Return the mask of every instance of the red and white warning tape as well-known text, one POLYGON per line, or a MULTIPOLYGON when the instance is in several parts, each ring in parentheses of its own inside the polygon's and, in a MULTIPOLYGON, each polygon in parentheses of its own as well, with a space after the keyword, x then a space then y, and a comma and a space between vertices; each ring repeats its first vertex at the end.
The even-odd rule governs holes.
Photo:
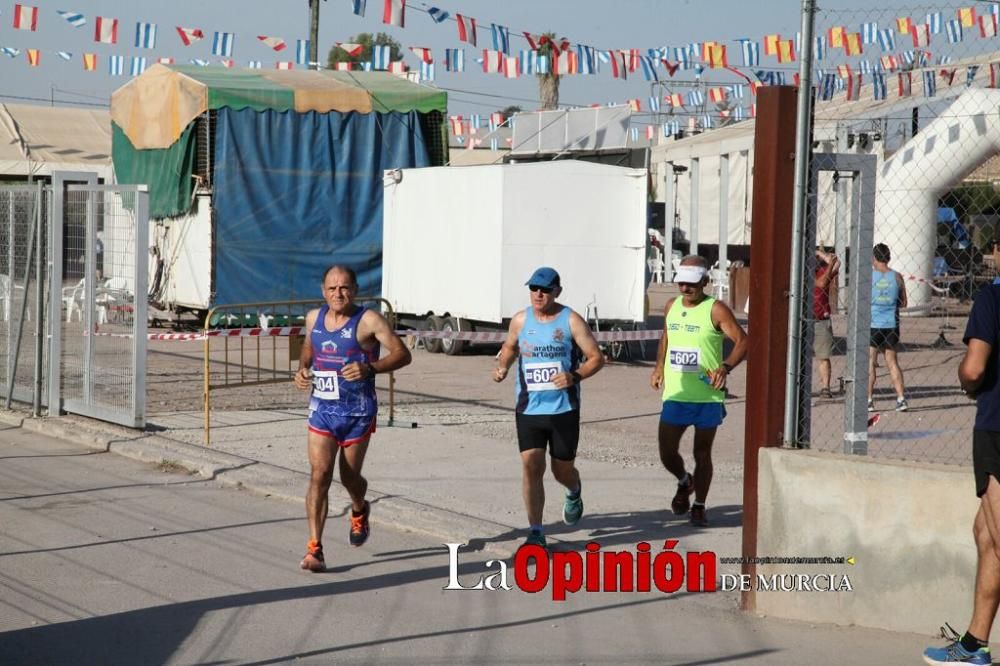
MULTIPOLYGON (((304 327, 300 326, 285 327, 222 329, 196 333, 151 333, 147 335, 147 340, 166 341, 200 341, 210 337, 283 337, 303 334, 304 327)), ((454 331, 398 330, 397 334, 404 337, 409 336, 420 338, 445 339, 480 342, 503 342, 508 334, 504 331, 454 331)), ((619 331, 598 331, 593 334, 598 342, 618 342, 659 340, 662 335, 662 330, 647 330, 619 331)), ((131 338, 132 334, 97 332, 98 336, 131 338)))
MULTIPOLYGON (((946 287, 940 287, 936 285, 930 280, 912 275, 904 275, 904 280, 909 281, 916 282, 928 285, 934 293, 947 294, 950 290, 946 287)), ((951 276, 940 278, 939 280, 947 283, 962 281, 966 279, 965 276, 951 276)))

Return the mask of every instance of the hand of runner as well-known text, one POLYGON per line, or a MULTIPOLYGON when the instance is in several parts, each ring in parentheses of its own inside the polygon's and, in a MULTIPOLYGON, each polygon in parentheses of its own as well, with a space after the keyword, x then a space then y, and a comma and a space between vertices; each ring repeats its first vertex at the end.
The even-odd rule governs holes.
POLYGON ((575 384, 574 378, 571 372, 563 372, 555 375, 552 381, 553 384, 556 388, 561 390, 569 388, 575 384))
POLYGON ((357 381, 367 379, 370 375, 368 373, 375 374, 368 369, 371 367, 368 363, 355 362, 344 365, 339 375, 345 380, 350 381, 357 381))
POLYGON ((312 386, 312 372, 310 368, 306 367, 301 367, 296 373, 294 377, 294 385, 300 390, 309 390, 312 386))
POLYGON ((498 366, 494 368, 493 376, 493 380, 498 383, 503 381, 506 377, 508 373, 508 369, 498 366))
POLYGON ((657 390, 661 390, 663 383, 663 375, 662 368, 657 368, 651 373, 650 380, 650 385, 652 389, 657 390))
POLYGON ((724 366, 720 366, 720 367, 708 373, 709 377, 711 380, 711 386, 717 390, 721 390, 725 388, 728 372, 724 366))

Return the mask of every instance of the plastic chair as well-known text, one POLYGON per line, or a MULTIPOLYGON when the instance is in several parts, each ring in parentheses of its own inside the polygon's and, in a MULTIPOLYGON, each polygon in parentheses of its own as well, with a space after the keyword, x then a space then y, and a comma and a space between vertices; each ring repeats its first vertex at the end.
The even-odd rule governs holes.
POLYGON ((85 289, 85 279, 81 279, 75 286, 67 287, 62 287, 62 297, 63 305, 66 310, 66 322, 70 324, 75 311, 78 321, 82 322, 83 308, 83 301, 85 289))

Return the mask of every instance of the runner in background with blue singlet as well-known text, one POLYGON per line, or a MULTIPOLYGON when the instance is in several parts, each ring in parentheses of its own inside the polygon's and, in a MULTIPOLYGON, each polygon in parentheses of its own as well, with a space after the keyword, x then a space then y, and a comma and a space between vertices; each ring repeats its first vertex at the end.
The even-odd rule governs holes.
POLYGON ((551 457, 553 475, 567 490, 563 508, 563 522, 568 525, 575 525, 583 515, 582 485, 574 462, 578 446, 580 425, 580 382, 598 372, 604 364, 604 358, 585 320, 573 310, 555 301, 562 292, 560 276, 553 268, 541 267, 534 272, 526 283, 530 291, 530 306, 513 316, 493 374, 494 381, 503 382, 514 362, 518 361, 516 385, 516 423, 523 470, 522 490, 530 528, 526 543, 547 547, 543 526, 545 456, 547 447, 551 457))

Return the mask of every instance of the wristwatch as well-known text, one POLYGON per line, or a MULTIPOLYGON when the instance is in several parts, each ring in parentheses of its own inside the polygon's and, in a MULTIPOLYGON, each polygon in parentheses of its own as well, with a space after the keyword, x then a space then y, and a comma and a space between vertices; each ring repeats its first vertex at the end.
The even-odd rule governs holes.
POLYGON ((727 374, 730 374, 732 372, 733 368, 732 366, 726 363, 722 363, 722 367, 726 370, 727 374))
POLYGON ((576 371, 573 371, 570 373, 572 377, 575 384, 579 384, 582 380, 583 379, 581 375, 576 371))

